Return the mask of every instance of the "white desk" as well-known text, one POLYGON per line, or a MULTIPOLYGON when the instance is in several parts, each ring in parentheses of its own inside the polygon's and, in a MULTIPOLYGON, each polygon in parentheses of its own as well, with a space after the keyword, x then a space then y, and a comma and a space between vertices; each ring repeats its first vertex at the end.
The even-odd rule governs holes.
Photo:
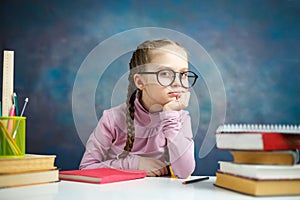
POLYGON ((210 179, 200 182, 185 185, 181 184, 183 180, 160 177, 153 178, 147 177, 148 178, 130 181, 106 184, 92 184, 64 181, 56 183, 19 187, 0 189, 0 200, 79 200, 87 200, 91 199, 104 200, 108 199, 125 200, 131 200, 138 199, 145 200, 149 199, 154 200, 166 200, 170 199, 189 200, 197 199, 220 200, 228 199, 233 200, 248 200, 252 199, 275 200, 287 200, 291 199, 295 200, 299 200, 300 196, 263 197, 254 197, 245 195, 219 188, 214 186, 215 177, 210 177, 210 179))

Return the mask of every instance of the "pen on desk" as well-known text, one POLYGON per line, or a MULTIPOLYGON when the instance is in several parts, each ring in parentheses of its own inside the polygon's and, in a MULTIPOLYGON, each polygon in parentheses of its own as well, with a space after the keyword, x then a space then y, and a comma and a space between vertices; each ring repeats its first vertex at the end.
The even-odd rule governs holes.
POLYGON ((182 182, 182 184, 188 184, 197 182, 207 180, 210 178, 208 177, 204 177, 200 178, 189 180, 182 182))
MULTIPOLYGON (((29 100, 30 99, 26 98, 21 112, 20 117, 22 117, 24 113, 26 107, 29 100)), ((20 122, 19 120, 18 123, 13 134, 13 139, 15 139, 17 132, 20 122)))
POLYGON ((15 106, 15 108, 16 116, 20 115, 19 114, 18 104, 17 97, 16 93, 14 91, 13 96, 13 102, 15 106))

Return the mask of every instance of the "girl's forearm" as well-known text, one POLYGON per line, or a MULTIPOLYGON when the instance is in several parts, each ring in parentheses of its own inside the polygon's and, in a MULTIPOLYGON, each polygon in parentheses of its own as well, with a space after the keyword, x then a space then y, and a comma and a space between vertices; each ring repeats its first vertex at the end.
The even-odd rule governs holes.
POLYGON ((136 170, 138 165, 139 160, 139 156, 135 155, 128 155, 127 157, 119 159, 112 159, 104 161, 102 161, 91 159, 84 160, 81 163, 79 168, 81 169, 98 168, 110 168, 125 169, 136 170))

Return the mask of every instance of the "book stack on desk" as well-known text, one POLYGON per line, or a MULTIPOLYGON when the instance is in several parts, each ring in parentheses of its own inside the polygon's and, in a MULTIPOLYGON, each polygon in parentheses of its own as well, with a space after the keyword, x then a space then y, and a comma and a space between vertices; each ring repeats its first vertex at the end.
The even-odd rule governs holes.
POLYGON ((217 149, 224 150, 229 150, 233 156, 233 162, 219 161, 219 168, 216 174, 216 180, 215 185, 224 188, 238 192, 256 196, 292 195, 300 195, 300 165, 296 163, 299 161, 300 137, 300 126, 256 125, 221 125, 216 132, 216 143, 217 149))
POLYGON ((59 180, 58 177, 58 169, 54 166, 54 162, 56 157, 55 155, 45 155, 27 154, 22 158, 0 158, 0 188, 21 186, 38 184, 55 182, 59 180))

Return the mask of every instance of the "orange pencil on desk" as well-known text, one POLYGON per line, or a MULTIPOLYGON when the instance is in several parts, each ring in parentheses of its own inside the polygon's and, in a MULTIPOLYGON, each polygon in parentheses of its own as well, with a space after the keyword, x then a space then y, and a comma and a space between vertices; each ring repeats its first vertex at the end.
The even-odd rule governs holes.
POLYGON ((169 169, 170 177, 173 178, 178 178, 174 173, 171 166, 169 166, 168 169, 169 169))
MULTIPOLYGON (((9 134, 11 132, 13 125, 13 120, 8 120, 7 130, 9 134)), ((13 104, 10 110, 9 115, 10 116, 15 116, 15 107, 13 104)))

